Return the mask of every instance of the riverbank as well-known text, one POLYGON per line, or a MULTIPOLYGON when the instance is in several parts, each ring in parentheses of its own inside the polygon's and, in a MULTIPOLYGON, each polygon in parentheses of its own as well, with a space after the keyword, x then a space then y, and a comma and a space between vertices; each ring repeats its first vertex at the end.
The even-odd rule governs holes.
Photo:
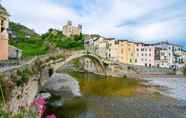
POLYGON ((92 96, 84 96, 80 98, 76 98, 71 101, 66 102, 63 107, 59 108, 50 109, 49 113, 53 113, 57 114, 58 117, 69 118, 185 118, 186 114, 186 108, 183 103, 179 102, 176 100, 169 97, 163 96, 159 94, 156 94, 152 95, 137 95, 129 97, 115 96, 110 97, 92 96))
POLYGON ((64 106, 55 108, 50 107, 47 111, 49 113, 55 113, 59 118, 63 117, 64 118, 186 118, 186 101, 180 101, 171 97, 161 94, 159 90, 159 86, 143 84, 149 81, 139 80, 132 80, 129 81, 125 78, 115 78, 115 80, 111 78, 104 79, 104 76, 101 76, 88 73, 82 73, 77 74, 77 72, 73 73, 67 73, 79 81, 80 88, 81 90, 82 96, 68 101, 65 101, 64 106), (125 82, 123 88, 119 85, 123 85, 122 82, 125 82), (134 81, 138 81, 140 83, 138 84, 134 81), (116 85, 118 85, 116 89, 116 85))

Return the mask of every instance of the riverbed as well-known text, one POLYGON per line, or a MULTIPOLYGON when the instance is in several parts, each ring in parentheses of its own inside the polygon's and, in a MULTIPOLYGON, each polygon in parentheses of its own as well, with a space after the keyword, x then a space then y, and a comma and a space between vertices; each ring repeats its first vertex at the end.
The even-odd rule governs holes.
MULTIPOLYGON (((56 108, 51 108, 51 107, 47 109, 48 114, 52 114, 52 113, 56 114, 58 118, 186 118, 186 105, 183 99, 180 101, 172 97, 162 95, 156 92, 154 93, 148 92, 147 88, 140 84, 145 82, 144 81, 133 79, 121 78, 117 78, 100 76, 93 74, 89 73, 69 72, 67 73, 74 77, 79 83, 82 95, 82 97, 75 98, 71 100, 66 100, 64 106, 56 108), (144 92, 138 92, 142 90, 144 92)), ((151 78, 147 78, 144 80, 148 80, 149 84, 154 85, 163 85, 159 83, 166 83, 166 81, 164 80, 160 82, 157 80, 151 78)), ((180 96, 177 98, 186 98, 182 96, 175 94, 175 96, 180 96)), ((180 81, 180 85, 185 86, 184 82, 180 81)), ((165 89, 161 90, 166 93, 165 89)), ((166 95, 171 95, 169 92, 166 95)), ((178 86, 173 87, 177 88, 178 86)), ((165 86, 165 88, 169 88, 165 86)))
POLYGON ((168 76, 170 77, 157 77, 145 78, 143 79, 147 80, 150 85, 160 86, 164 88, 164 90, 161 90, 163 94, 168 95, 166 96, 170 96, 176 99, 186 101, 186 77, 182 76, 184 77, 174 77, 168 76))

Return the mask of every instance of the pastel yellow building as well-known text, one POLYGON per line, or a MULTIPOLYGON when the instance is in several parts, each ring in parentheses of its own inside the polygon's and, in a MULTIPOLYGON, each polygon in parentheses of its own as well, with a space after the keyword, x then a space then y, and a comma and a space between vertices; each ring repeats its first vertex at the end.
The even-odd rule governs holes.
POLYGON ((118 46, 119 52, 118 56, 119 54, 118 60, 119 58, 119 62, 127 64, 135 64, 136 62, 136 55, 135 57, 136 53, 135 55, 136 51, 136 43, 127 41, 128 40, 120 40, 119 43, 119 48, 118 46))

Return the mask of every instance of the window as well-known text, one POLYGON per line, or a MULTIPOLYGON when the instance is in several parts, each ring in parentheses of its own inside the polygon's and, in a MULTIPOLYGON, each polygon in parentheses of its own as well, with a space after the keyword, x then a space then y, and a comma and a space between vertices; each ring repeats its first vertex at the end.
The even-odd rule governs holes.
POLYGON ((149 63, 149 67, 152 67, 151 63, 150 65, 149 63))
POLYGON ((132 59, 130 59, 130 63, 132 63, 132 59))
POLYGON ((1 32, 3 32, 5 30, 4 25, 4 21, 2 19, 1 24, 1 32))
POLYGON ((138 51, 139 51, 138 47, 137 50, 138 51))
POLYGON ((151 53, 148 55, 151 56, 151 53))
POLYGON ((137 59, 135 59, 135 63, 137 63, 137 59))
POLYGON ((143 52, 142 55, 143 57, 143 52))

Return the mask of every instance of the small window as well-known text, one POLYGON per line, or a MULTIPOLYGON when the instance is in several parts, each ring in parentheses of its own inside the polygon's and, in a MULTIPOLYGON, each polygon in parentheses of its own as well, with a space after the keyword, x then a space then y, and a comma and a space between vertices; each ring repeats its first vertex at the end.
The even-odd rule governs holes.
POLYGON ((135 63, 137 63, 137 59, 135 59, 135 63))
POLYGON ((132 63, 132 59, 130 59, 130 63, 132 63))

